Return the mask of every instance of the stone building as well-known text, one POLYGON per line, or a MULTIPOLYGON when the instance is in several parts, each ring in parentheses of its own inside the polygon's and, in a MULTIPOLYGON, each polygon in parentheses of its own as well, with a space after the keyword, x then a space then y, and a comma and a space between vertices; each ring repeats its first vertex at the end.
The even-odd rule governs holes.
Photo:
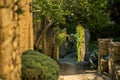
POLYGON ((33 49, 33 39, 32 22, 32 14, 30 12, 30 5, 31 0, 0 0, 0 80, 20 80, 21 68, 21 58, 22 52, 26 51, 27 50, 33 49))

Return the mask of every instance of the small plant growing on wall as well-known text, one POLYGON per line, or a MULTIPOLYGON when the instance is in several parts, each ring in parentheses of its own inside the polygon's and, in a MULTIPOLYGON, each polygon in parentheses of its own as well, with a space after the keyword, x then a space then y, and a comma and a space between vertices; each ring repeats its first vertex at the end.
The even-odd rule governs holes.
POLYGON ((15 11, 18 15, 23 14, 24 10, 23 10, 21 5, 20 4, 20 0, 17 0, 15 3, 15 4, 17 7, 17 9, 15 11))

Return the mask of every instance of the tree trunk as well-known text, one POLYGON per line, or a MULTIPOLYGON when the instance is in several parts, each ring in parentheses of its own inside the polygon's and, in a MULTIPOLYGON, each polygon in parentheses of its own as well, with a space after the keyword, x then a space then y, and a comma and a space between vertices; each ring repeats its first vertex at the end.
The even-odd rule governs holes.
POLYGON ((36 41, 35 45, 37 48, 41 47, 39 45, 42 37, 50 27, 52 23, 51 22, 47 24, 47 19, 44 17, 42 18, 42 22, 41 26, 45 27, 44 28, 40 34, 37 40, 36 41))

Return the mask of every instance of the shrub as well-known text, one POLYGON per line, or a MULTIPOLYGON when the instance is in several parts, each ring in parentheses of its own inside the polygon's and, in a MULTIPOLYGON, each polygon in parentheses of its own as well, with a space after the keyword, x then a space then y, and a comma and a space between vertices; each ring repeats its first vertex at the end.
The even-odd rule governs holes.
POLYGON ((36 51, 35 51, 29 50, 31 51, 27 51, 23 53, 22 58, 22 76, 21 74, 22 80, 57 80, 58 78, 59 72, 59 68, 57 64, 54 60, 47 56, 36 51))
POLYGON ((56 41, 57 45, 61 45, 65 42, 67 33, 66 34, 66 29, 62 29, 58 27, 55 28, 57 29, 56 36, 56 41))

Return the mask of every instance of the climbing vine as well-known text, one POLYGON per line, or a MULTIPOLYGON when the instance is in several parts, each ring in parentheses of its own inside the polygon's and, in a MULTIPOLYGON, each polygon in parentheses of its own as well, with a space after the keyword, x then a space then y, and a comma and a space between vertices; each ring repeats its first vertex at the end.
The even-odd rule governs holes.
POLYGON ((85 42, 83 41, 85 41, 84 38, 84 27, 80 25, 79 24, 76 28, 76 35, 77 45, 76 43, 77 49, 78 61, 81 61, 83 56, 82 55, 84 47, 85 42))

